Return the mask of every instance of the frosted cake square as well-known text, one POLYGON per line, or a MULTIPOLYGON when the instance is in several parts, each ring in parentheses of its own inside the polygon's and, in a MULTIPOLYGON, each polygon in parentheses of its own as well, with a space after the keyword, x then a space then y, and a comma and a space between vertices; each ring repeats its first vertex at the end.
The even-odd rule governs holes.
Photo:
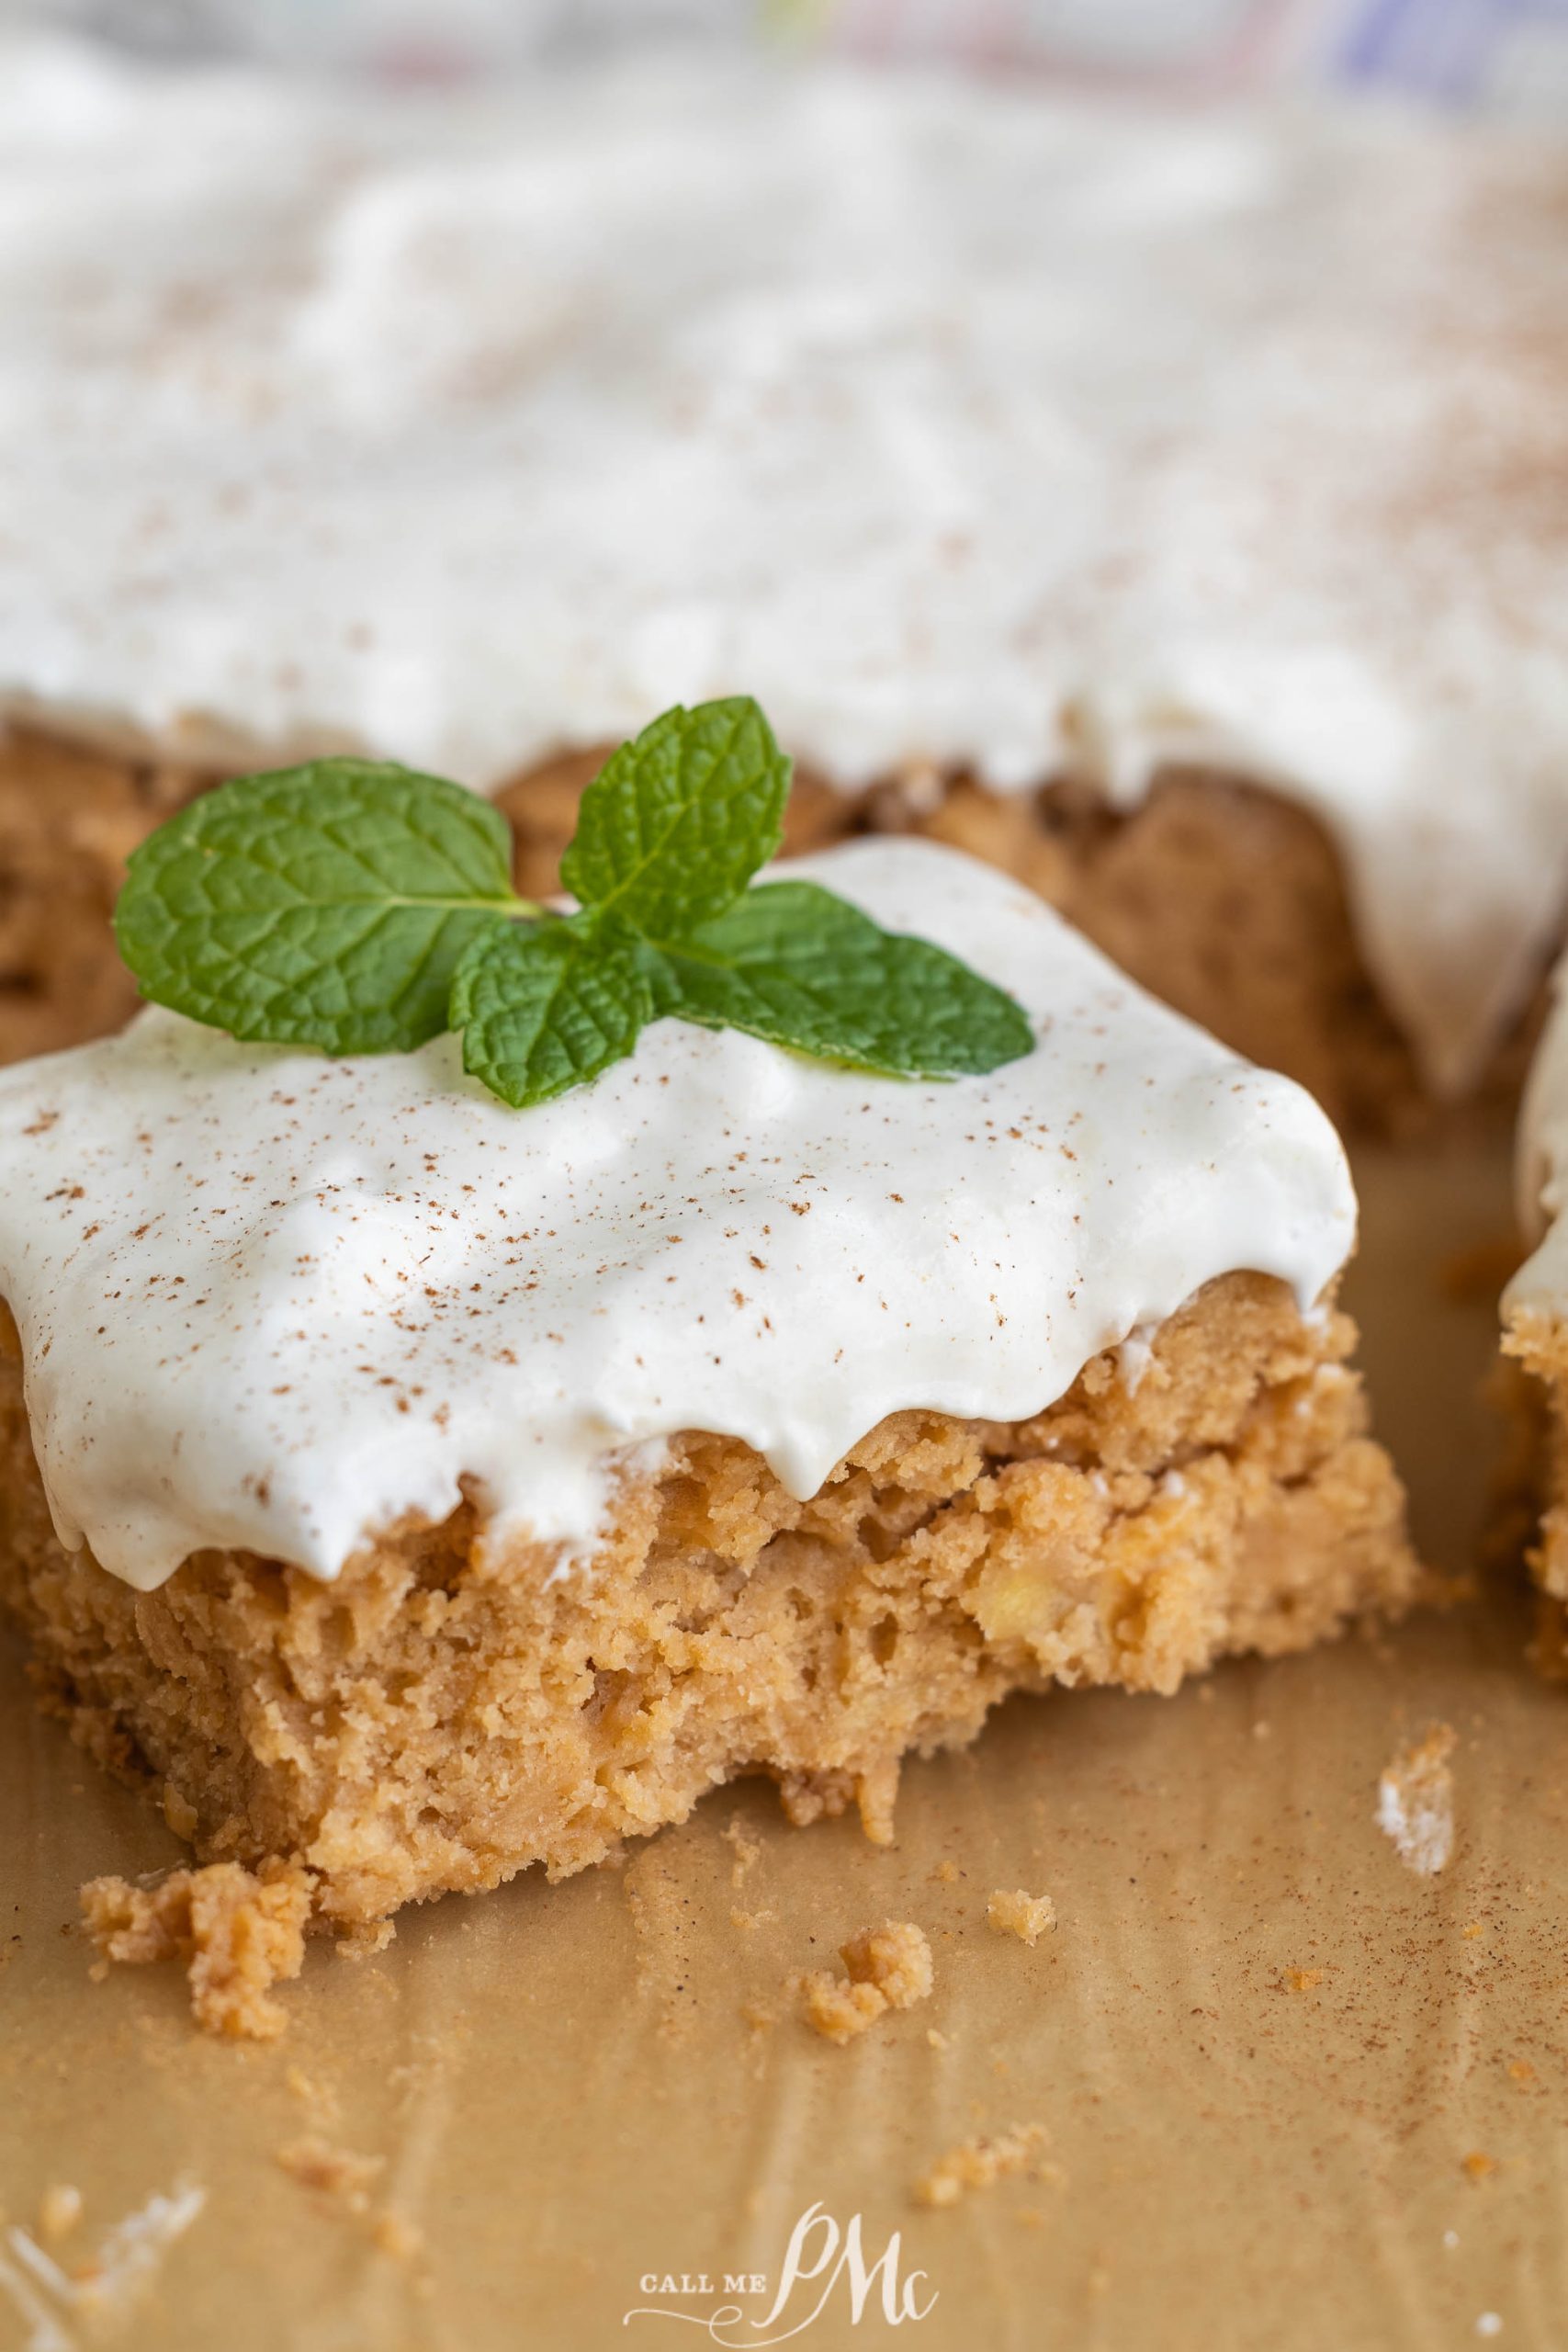
POLYGON ((1550 1672, 1568 1678, 1568 1226, 1562 1216, 1568 1200, 1568 1003, 1564 998, 1564 967, 1554 981, 1555 1001, 1531 1069, 1520 1119, 1517 1168, 1519 1224, 1531 1251, 1505 1291, 1502 1306, 1504 1357, 1523 1370, 1504 1389, 1516 1419, 1516 1489, 1506 1498, 1510 1505, 1522 1498, 1530 1529, 1527 1557, 1540 1595, 1538 1649, 1540 1661, 1550 1672))
POLYGON ((1165 1692, 1229 1652, 1295 1650, 1416 1592, 1397 1476, 1371 1439, 1335 1283, 1355 1242, 1355 1203, 1344 1153, 1320 1108, 1141 993, 1041 900, 988 867, 928 843, 866 841, 798 866, 891 928, 923 933, 1014 993, 1035 1032, 1032 1051, 982 1078, 897 1084, 666 1019, 591 1086, 519 1114, 465 1077, 451 1036, 409 1054, 340 1059, 233 1040, 152 1007, 117 1037, 0 1072, 0 1287, 13 1319, 1 1390, 0 1591, 30 1636, 40 1684, 82 1743, 108 1764, 142 1774, 201 1859, 303 1871, 321 1920, 349 1928, 443 1890, 485 1888, 534 1863, 563 1875, 672 1820, 733 1774, 768 1774, 797 1822, 857 1803, 873 1836, 888 1836, 900 1758, 968 1741, 1007 1691, 1097 1684, 1165 1692))

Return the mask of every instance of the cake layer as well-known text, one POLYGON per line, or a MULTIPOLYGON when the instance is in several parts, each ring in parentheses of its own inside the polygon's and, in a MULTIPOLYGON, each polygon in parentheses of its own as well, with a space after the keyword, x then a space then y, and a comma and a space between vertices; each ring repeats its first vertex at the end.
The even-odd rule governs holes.
POLYGON ((1358 956, 1429 1088, 1469 1086, 1523 1004, 1560 921, 1568 850, 1567 164, 1560 152, 1356 116, 1101 113, 1021 90, 836 68, 795 74, 697 59, 439 101, 279 85, 222 70, 159 74, 58 43, 10 43, 0 63, 0 197, 15 233, 0 347, 0 408, 29 462, 10 484, 0 561, 0 705, 227 769, 351 743, 491 787, 566 748, 619 739, 672 699, 754 691, 791 751, 849 795, 918 763, 1025 795, 1068 775, 1122 810, 1175 766, 1247 777, 1296 800, 1335 841, 1354 913, 1358 956))
MULTIPOLYGON (((1340 1126, 1398 1135, 1430 1122, 1431 1106, 1414 1057, 1366 968, 1337 851, 1315 817, 1267 786, 1191 769, 1163 772, 1138 806, 1116 809, 1082 784, 1060 780, 1032 794, 998 794, 969 779, 924 768, 856 792, 833 788, 817 773, 799 774, 786 814, 786 851, 817 850, 865 832, 914 833, 963 849, 1023 881, 1059 909, 1141 984, 1249 1058, 1304 1083, 1340 1126)), ((139 762, 25 729, 0 738, 0 1064, 79 1043, 118 1026, 136 1008, 135 986, 118 956, 107 921, 130 847, 213 778, 195 771, 139 762)), ((502 786, 496 796, 515 828, 518 888, 538 898, 558 888, 559 856, 576 827, 579 796, 604 756, 598 750, 550 759, 502 786)), ((1490 1111, 1514 1102, 1539 1010, 1535 1001, 1499 1046, 1483 1096, 1490 1111)))
POLYGON ((1235 1273, 1213 1283, 1161 1326, 1135 1386, 1116 1352, 1098 1354, 1051 1409, 1012 1425, 906 1411, 869 1430, 808 1499, 792 1498, 752 1449, 731 1439, 683 1434, 657 1469, 627 1480, 592 1557, 565 1577, 535 1543, 483 1544, 474 1507, 388 1532, 330 1584, 243 1552, 206 1551, 143 1595, 58 1543, 34 1462, 16 1354, 0 1361, 0 1593, 31 1633, 41 1686, 85 1747, 112 1767, 150 1774, 171 1822, 206 1860, 292 1857, 315 1874, 321 1917, 351 1926, 444 1890, 485 1888, 534 1861, 561 1876, 685 1814, 708 1788, 741 1771, 771 1774, 797 1821, 858 1799, 874 1834, 887 1835, 899 1756, 967 1741, 1007 1690, 1109 1683, 1164 1692, 1226 1652, 1295 1650, 1371 1610, 1398 1611, 1417 1590, 1397 1477, 1364 1428, 1348 1318, 1327 1308, 1306 1317, 1278 1280, 1235 1273))

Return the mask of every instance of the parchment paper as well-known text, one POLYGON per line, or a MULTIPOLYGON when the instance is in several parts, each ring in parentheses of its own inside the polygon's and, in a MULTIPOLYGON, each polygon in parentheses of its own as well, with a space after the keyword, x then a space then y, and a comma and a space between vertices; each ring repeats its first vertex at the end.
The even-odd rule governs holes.
MULTIPOLYGON (((406 1917, 390 1950, 357 1962, 314 1951, 277 2046, 221 2046, 192 2030, 176 1971, 124 1972, 93 1984, 73 1898, 83 1877, 174 1860, 168 1833, 32 1714, 14 1661, 0 1668, 0 1802, 6 1963, 0 1973, 0 2204, 30 2229, 51 2185, 80 2189, 85 2217, 50 2250, 68 2272, 150 2194, 193 2182, 206 2199, 136 2305, 98 2323, 36 2287, 30 2324, 0 2288, 0 2347, 41 2343, 40 2299, 63 2346, 99 2341, 188 2352, 497 2352, 686 2346, 714 2341, 833 2346, 1272 2348, 1568 2344, 1568 1694, 1530 1676, 1522 1603, 1505 1589, 1478 1604, 1274 1666, 1238 1663, 1172 1701, 1078 1692, 1007 1706, 972 1753, 908 1771, 893 1851, 874 1850, 850 1821, 792 1832, 761 1786, 723 1792, 626 1863, 551 1890, 536 1879, 406 1917), (860 1925, 886 1917, 919 1922, 935 1952, 934 1997, 838 2050, 804 2029, 781 1987, 860 1925), (1438 1721, 1457 1733, 1455 1858, 1437 1878, 1415 1877, 1373 1822, 1379 1773, 1403 1742, 1438 1721), (793 2228, 817 2204, 842 2236, 857 2213, 868 2267, 897 2231, 897 2290, 926 2314, 889 2324, 877 2272, 858 2321, 848 2271, 802 2283, 767 2328, 793 2228), (1030 2122, 1047 2127, 1051 2171, 924 2211, 910 2186, 954 2142, 1030 2122), (986 1925, 994 1887, 1051 1894, 1060 1925, 1033 1950, 986 1925), (301 2141, 382 2163, 313 2188, 301 2141), (767 2287, 727 2295, 725 2273, 767 2287)), ((1363 1254, 1352 1285, 1381 1423, 1413 1486, 1420 1542, 1446 1567, 1470 1557, 1488 1440, 1478 1388, 1494 1351, 1490 1297, 1455 1298, 1438 1266, 1506 1232, 1506 1181, 1500 1152, 1365 1160, 1363 1254)))

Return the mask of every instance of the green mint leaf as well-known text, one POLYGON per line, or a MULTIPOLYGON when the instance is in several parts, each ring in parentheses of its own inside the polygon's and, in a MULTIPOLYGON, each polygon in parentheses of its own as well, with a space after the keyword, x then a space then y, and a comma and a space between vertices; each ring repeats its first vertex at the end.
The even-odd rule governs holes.
POLYGON ((669 710, 614 754, 582 797, 576 836, 562 860, 562 883, 584 905, 613 910, 621 921, 655 940, 680 935, 725 911, 779 846, 791 772, 758 705, 747 696, 669 710))
POLYGON ((515 1109, 541 1103, 589 1080, 630 1053, 654 1009, 644 949, 638 941, 591 913, 525 927, 501 925, 475 942, 457 967, 451 993, 451 1025, 463 1031, 464 1068, 515 1109))
POLYGON ((1035 1039, 1028 1018, 1013 999, 950 954, 918 937, 886 933, 863 911, 814 883, 784 881, 753 888, 724 914, 682 939, 659 947, 655 1009, 705 1025, 736 1027, 780 1046, 885 1075, 931 1078, 986 1072, 1032 1051, 1035 1039))
POLYGON ((119 948, 146 997, 245 1040, 315 1044, 335 1054, 411 1049, 446 1027, 451 978, 476 936, 519 906, 511 890, 511 831, 498 808, 457 786, 392 764, 335 758, 238 780, 202 797, 155 831, 133 854, 113 920, 119 948))

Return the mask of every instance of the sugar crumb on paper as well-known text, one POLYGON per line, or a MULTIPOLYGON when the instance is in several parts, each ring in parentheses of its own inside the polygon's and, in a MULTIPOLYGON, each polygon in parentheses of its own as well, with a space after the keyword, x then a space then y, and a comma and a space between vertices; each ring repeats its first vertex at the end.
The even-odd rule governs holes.
POLYGON ((39 2203, 37 2235, 42 2244, 52 2245, 68 2236, 83 2218, 84 2201, 80 2189, 69 2183, 54 2183, 46 2188, 39 2203))
POLYGON ((313 2133, 279 2147, 276 2152, 277 2165, 301 2185, 343 2203, 350 2212, 362 2213, 368 2211, 370 2188, 385 2166, 384 2157, 364 2155, 334 2144, 313 2133))
POLYGON ((1449 1760, 1457 1741, 1452 1726, 1441 1723, 1430 1728, 1423 1739, 1402 1749, 1384 1769, 1380 1779, 1375 1819, 1407 1868, 1419 1876, 1440 1872, 1451 1858, 1454 1838, 1453 1781, 1449 1760))
POLYGON ((1005 2178, 1024 2176, 1063 2186, 1065 2174, 1043 2159, 1050 2137, 1045 2126, 1036 2121, 1015 2126, 995 2136, 978 2135, 950 2147, 915 2183, 913 2192, 916 2202, 932 2208, 951 2207, 970 2192, 987 2189, 1005 2178))

